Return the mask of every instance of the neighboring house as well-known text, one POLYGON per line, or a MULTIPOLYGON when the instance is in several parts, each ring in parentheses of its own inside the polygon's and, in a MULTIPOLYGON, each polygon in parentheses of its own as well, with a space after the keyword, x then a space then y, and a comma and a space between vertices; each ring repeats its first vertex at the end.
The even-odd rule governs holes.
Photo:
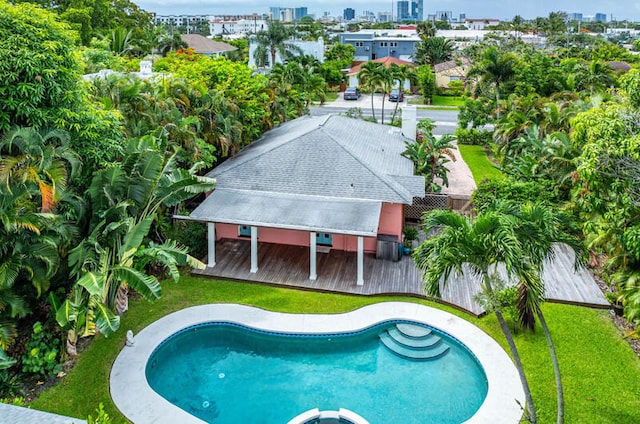
POLYGON ((237 50, 237 48, 224 42, 214 41, 208 38, 198 34, 183 34, 181 37, 188 47, 194 49, 195 53, 201 54, 207 56, 219 56, 227 52, 237 50))
MULTIPOLYGON (((362 67, 366 62, 362 62, 357 65, 352 67, 347 74, 349 85, 351 87, 359 87, 359 74, 362 67)), ((414 67, 417 65, 412 62, 398 59, 391 57, 383 57, 378 59, 372 60, 373 62, 378 63, 383 63, 387 69, 391 66, 392 62, 393 63, 399 66, 404 65, 414 67)), ((411 83, 408 79, 403 82, 402 86, 404 90, 411 90, 411 83)), ((395 82, 398 84, 398 81, 395 82)))
POLYGON ((343 44, 348 44, 353 45, 356 49, 354 57, 354 61, 367 61, 385 57, 392 57, 407 61, 412 61, 415 49, 415 44, 421 41, 415 30, 384 30, 384 33, 379 30, 363 30, 356 32, 346 32, 339 34, 339 42, 343 44))
POLYGON ((318 246, 357 253, 357 284, 363 285, 363 256, 365 252, 376 252, 381 239, 397 244, 401 242, 404 223, 403 205, 412 203, 413 197, 424 197, 424 177, 413 175, 413 163, 401 155, 405 148, 406 134, 412 134, 415 141, 415 107, 406 107, 403 116, 403 130, 338 115, 313 117, 305 116, 286 123, 266 133, 263 137, 217 167, 207 175, 217 179, 216 189, 188 216, 176 216, 182 219, 208 223, 208 267, 215 266, 215 241, 225 238, 251 240, 251 272, 258 272, 258 242, 310 247, 310 279, 317 279, 316 261, 318 246))
POLYGON ((609 61, 608 64, 611 69, 613 69, 614 72, 618 74, 622 74, 627 72, 631 70, 631 66, 628 62, 624 61, 609 61))
MULTIPOLYGON (((286 42, 298 48, 301 52, 293 52, 294 55, 307 55, 312 56, 320 62, 324 64, 324 55, 325 49, 324 40, 321 36, 317 41, 290 40, 286 42)), ((249 47, 249 55, 248 66, 255 68, 256 66, 256 62, 254 56, 255 51, 259 44, 253 39, 251 39, 249 47)), ((276 63, 282 63, 283 61, 279 53, 276 53, 276 63)), ((270 54, 267 54, 267 61, 271 60, 270 54)), ((270 64, 265 68, 271 68, 270 64)))
MULTIPOLYGON (((153 72, 152 66, 152 62, 148 60, 141 60, 140 63, 140 72, 129 72, 128 74, 136 77, 142 79, 146 79, 156 76, 154 77, 160 76, 164 77, 166 75, 163 73, 157 73, 153 72)), ((109 75, 114 74, 118 74, 123 75, 123 73, 121 72, 114 71, 110 69, 104 69, 95 73, 82 75, 85 81, 92 81, 96 79, 106 79, 109 75)))
POLYGON ((260 31, 268 29, 268 22, 263 19, 259 19, 257 16, 252 19, 228 20, 223 20, 215 19, 210 22, 210 32, 212 36, 219 36, 226 37, 234 35, 241 35, 254 34, 260 31))
POLYGON ((464 25, 471 30, 483 30, 489 27, 496 26, 500 24, 500 20, 492 18, 466 18, 464 21, 464 25))
POLYGON ((448 88, 451 81, 460 80, 464 82, 466 74, 471 65, 471 60, 467 58, 464 57, 434 65, 434 70, 436 78, 436 87, 448 88))

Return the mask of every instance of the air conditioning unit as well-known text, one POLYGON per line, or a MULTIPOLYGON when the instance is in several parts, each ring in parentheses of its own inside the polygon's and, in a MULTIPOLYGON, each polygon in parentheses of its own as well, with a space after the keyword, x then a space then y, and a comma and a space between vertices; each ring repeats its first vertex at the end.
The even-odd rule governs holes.
POLYGON ((370 49, 369 45, 368 47, 367 45, 365 48, 365 51, 369 51, 370 49))

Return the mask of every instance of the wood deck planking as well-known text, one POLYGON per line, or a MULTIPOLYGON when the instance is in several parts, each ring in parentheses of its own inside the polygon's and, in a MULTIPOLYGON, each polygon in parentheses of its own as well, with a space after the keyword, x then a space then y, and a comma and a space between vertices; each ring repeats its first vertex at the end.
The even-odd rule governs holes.
MULTIPOLYGON (((291 287, 333 292, 367 295, 390 294, 402 294, 425 297, 420 273, 409 256, 397 262, 376 259, 374 254, 364 254, 364 286, 357 286, 357 256, 355 252, 346 252, 332 249, 327 253, 317 253, 317 281, 309 280, 309 251, 307 247, 282 245, 258 242, 258 273, 250 273, 250 242, 246 240, 235 240, 225 239, 217 242, 216 251, 216 267, 200 270, 194 270, 194 274, 223 278, 258 282, 291 287)), ((568 253, 567 249, 559 248, 555 260, 545 266, 543 274, 547 299, 551 301, 600 307, 610 306, 590 274, 585 269, 573 272, 573 259, 568 253)), ((480 284, 466 268, 462 275, 453 274, 445 288, 441 287, 441 297, 439 301, 467 311, 475 315, 481 315, 485 310, 475 302, 474 297, 480 290, 480 284)))

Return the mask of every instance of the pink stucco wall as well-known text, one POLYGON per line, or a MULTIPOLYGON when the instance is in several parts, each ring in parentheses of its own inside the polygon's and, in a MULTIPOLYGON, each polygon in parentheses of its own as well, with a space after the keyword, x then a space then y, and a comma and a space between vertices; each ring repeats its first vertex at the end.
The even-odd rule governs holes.
MULTIPOLYGON (((303 231, 259 227, 258 232, 258 241, 263 242, 304 246, 310 246, 309 232, 303 231)), ((378 234, 396 235, 399 243, 401 239, 403 224, 403 204, 391 204, 383 203, 381 213, 378 229, 378 234)), ((332 248, 335 249, 349 251, 357 251, 357 236, 337 234, 332 234, 332 248)), ((238 238, 238 225, 216 223, 216 239, 229 238, 238 238)), ((364 237, 364 252, 376 252, 376 237, 364 237)))

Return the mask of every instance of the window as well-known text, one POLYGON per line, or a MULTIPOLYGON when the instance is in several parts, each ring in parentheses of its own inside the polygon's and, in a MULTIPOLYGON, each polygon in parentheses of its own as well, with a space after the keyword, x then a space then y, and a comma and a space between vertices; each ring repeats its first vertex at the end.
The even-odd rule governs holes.
POLYGON ((362 47, 364 46, 364 42, 355 42, 355 47, 362 47))
POLYGON ((390 42, 389 45, 391 47, 397 47, 397 42, 390 42))
POLYGON ((328 246, 332 246, 332 235, 328 233, 317 233, 316 236, 316 243, 317 245, 328 246))
POLYGON ((241 237, 251 237, 251 226, 244 225, 240 225, 238 228, 238 236, 241 237))
POLYGON ((462 80, 462 77, 460 76, 449 76, 449 80, 451 81, 462 80))
POLYGON ((383 47, 389 46, 388 45, 388 43, 386 42, 380 42, 380 46, 383 47))

